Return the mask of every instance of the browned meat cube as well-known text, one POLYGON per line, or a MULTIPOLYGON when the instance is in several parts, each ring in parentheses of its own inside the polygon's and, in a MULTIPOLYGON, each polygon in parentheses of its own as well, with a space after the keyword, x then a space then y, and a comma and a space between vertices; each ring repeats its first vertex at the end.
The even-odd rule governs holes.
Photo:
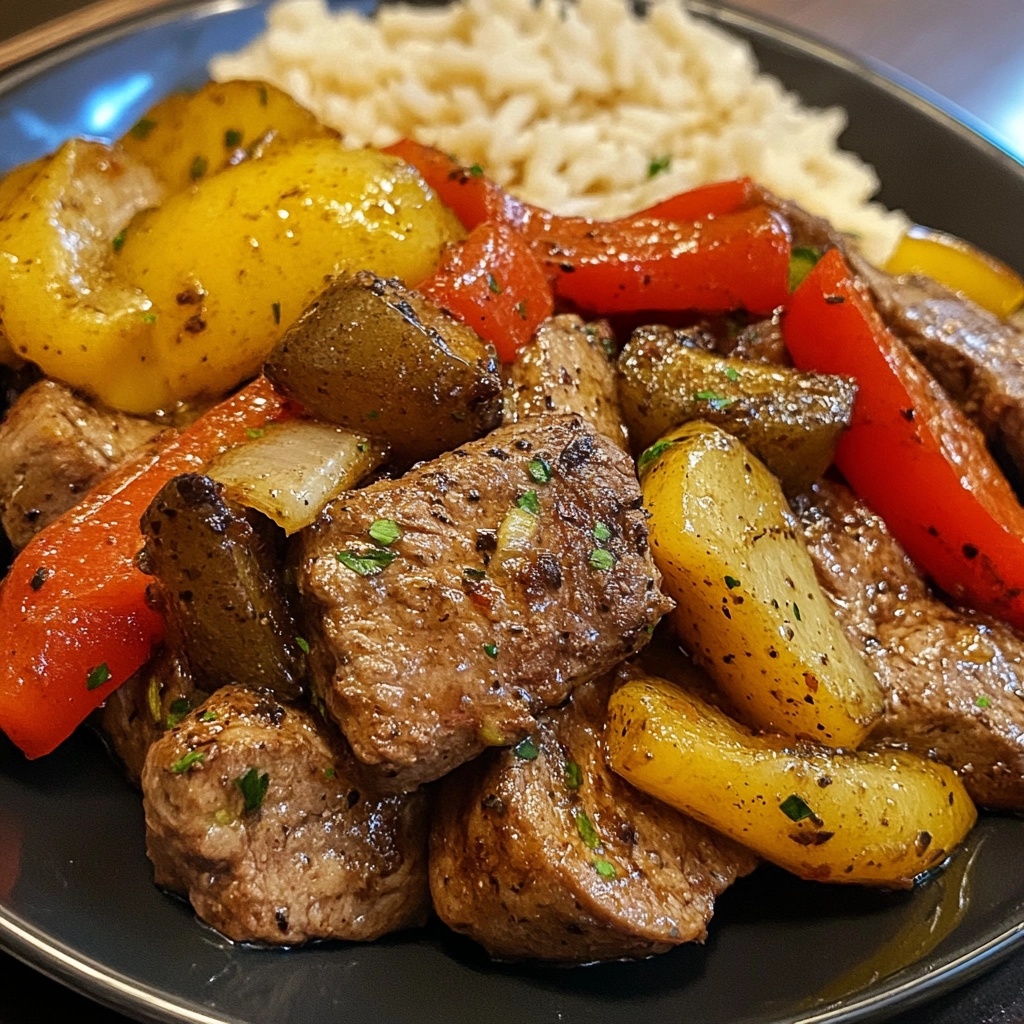
POLYGON ((73 506, 98 480, 156 437, 161 428, 150 421, 95 407, 62 384, 44 379, 21 394, 0 426, 0 522, 16 549, 25 545, 33 535, 73 506))
POLYGON ((269 692, 231 686, 223 688, 150 747, 142 777, 149 853, 157 885, 187 894, 199 917, 233 940, 288 944, 319 938, 370 940, 394 930, 424 923, 429 907, 426 871, 426 795, 380 796, 373 792, 341 737, 314 714, 278 702, 269 692))
POLYGON ((448 925, 480 942, 493 957, 525 957, 577 962, 649 955, 685 942, 704 940, 716 897, 738 877, 751 871, 757 862, 755 855, 630 786, 606 766, 603 740, 611 682, 605 678, 577 689, 569 703, 540 717, 530 738, 511 750, 496 751, 450 775, 440 786, 431 833, 430 878, 435 910, 448 925))
POLYGON ((614 341, 607 323, 586 324, 579 316, 565 314, 554 317, 541 324, 529 345, 522 349, 511 368, 511 386, 505 401, 504 422, 509 423, 550 414, 579 414, 592 428, 626 449, 627 440, 618 398, 615 365, 612 360, 614 341))
POLYGON ((141 786, 141 774, 150 745, 207 698, 208 693, 197 689, 187 667, 176 653, 161 646, 149 661, 113 692, 94 714, 93 720, 106 740, 112 753, 120 760, 128 778, 134 785, 141 786))
POLYGON ((418 467, 397 481, 382 481, 336 500, 301 538, 298 577, 306 604, 314 686, 362 761, 381 766, 397 788, 411 788, 442 775, 488 747, 518 742, 532 727, 534 713, 564 701, 577 684, 597 676, 643 646, 670 602, 659 592, 659 577, 648 550, 646 519, 632 461, 617 446, 573 417, 511 425, 418 467))
POLYGON ((977 613, 951 608, 935 597, 880 518, 840 485, 823 483, 801 502, 805 536, 822 585, 850 638, 881 682, 886 693, 886 710, 870 735, 871 742, 903 746, 924 756, 934 756, 958 770, 973 800, 982 805, 1001 808, 1024 808, 1024 638, 1007 624, 977 613))

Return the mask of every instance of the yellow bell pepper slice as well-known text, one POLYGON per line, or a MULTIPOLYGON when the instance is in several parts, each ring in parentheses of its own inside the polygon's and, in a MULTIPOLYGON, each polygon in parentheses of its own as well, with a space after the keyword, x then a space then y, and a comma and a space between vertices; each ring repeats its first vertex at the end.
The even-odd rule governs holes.
POLYGON ((979 305, 1000 317, 1007 317, 1024 303, 1024 279, 1007 265, 958 237, 916 224, 901 239, 885 267, 890 274, 898 275, 912 273, 925 275, 954 291, 960 292, 979 305))

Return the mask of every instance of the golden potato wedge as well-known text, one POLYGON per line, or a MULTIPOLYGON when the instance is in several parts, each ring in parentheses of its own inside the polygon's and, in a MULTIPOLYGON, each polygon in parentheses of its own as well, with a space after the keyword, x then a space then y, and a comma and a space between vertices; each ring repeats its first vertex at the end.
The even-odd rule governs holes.
POLYGON ((38 363, 45 373, 102 396, 101 382, 129 376, 146 344, 151 304, 144 292, 111 276, 112 255, 122 226, 137 212, 160 201, 165 191, 148 169, 115 146, 84 140, 71 140, 51 156, 26 167, 4 181, 5 206, 0 206, 0 289, 4 330, 14 355, 38 363))
POLYGON ((688 421, 702 418, 736 435, 778 477, 786 494, 800 494, 830 466, 839 436, 850 420, 857 385, 851 380, 838 376, 801 372, 794 369, 726 357, 687 345, 670 327, 655 326, 636 329, 618 358, 619 397, 632 442, 644 449, 668 431, 688 421))
POLYGON ((960 780, 950 768, 902 751, 842 752, 807 744, 794 746, 781 737, 755 736, 700 699, 660 679, 630 680, 611 696, 606 736, 609 764, 633 785, 722 832, 780 866, 806 879, 908 887, 919 874, 941 863, 968 834, 978 815, 960 780))
POLYGON ((127 152, 150 168, 171 192, 185 189, 198 180, 278 146, 303 138, 337 136, 336 132, 321 123, 315 115, 281 90, 269 84, 255 81, 233 81, 224 83, 208 83, 195 92, 175 94, 156 104, 119 140, 127 152))
POLYGON ((180 399, 219 395, 256 372, 279 337, 331 277, 344 270, 368 269, 415 284, 434 269, 442 246, 462 234, 461 226, 411 166, 371 149, 347 150, 335 139, 304 139, 205 179, 137 218, 129 227, 115 261, 118 275, 142 289, 152 302, 154 319, 145 365, 113 382, 90 382, 112 406, 143 413, 180 399))
MULTIPOLYGON (((6 174, 0 181, 0 218, 10 205, 21 193, 44 164, 46 157, 17 166, 6 174)), ((0 294, 0 364, 16 367, 22 362, 14 352, 3 326, 3 300, 0 294)))
POLYGON ((877 680, 848 641, 818 585, 813 564, 797 533, 777 480, 735 437, 708 423, 697 420, 666 436, 639 459, 644 503, 650 515, 650 541, 655 562, 664 576, 663 588, 678 604, 669 619, 697 662, 706 669, 749 725, 838 747, 857 747, 882 709, 882 693, 877 680))

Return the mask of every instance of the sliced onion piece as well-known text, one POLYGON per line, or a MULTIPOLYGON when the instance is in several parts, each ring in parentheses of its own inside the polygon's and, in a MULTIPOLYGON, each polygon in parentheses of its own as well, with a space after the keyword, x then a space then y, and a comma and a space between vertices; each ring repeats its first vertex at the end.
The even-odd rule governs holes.
POLYGON ((386 448, 362 435, 312 420, 294 420, 269 427, 259 435, 225 453, 208 468, 208 475, 225 486, 228 497, 266 514, 289 535, 311 524, 334 497, 357 484, 384 461, 386 448))

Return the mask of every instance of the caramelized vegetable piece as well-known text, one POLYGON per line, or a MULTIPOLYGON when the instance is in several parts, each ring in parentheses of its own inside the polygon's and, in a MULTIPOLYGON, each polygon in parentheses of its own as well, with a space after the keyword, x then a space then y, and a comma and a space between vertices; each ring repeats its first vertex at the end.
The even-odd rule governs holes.
POLYGON ((119 148, 80 139, 67 142, 53 155, 12 175, 9 202, 0 208, 0 314, 8 343, 0 342, 0 359, 22 358, 35 362, 47 374, 108 400, 118 391, 132 389, 130 370, 137 365, 148 335, 151 302, 141 290, 111 274, 111 260, 123 227, 138 211, 158 203, 165 192, 149 169, 119 148))
POLYGON ((247 442, 227 451, 210 465, 207 475, 225 486, 225 495, 230 499, 262 512, 290 535, 311 524, 327 503, 344 491, 354 486, 383 462, 386 455, 385 447, 362 436, 316 421, 296 419, 254 432, 247 442))
POLYGON ((117 273, 145 290, 153 305, 145 344, 118 368, 116 380, 91 382, 115 407, 142 412, 191 395, 219 395, 255 373, 277 340, 332 276, 345 270, 368 269, 416 284, 432 271, 444 244, 462 235, 460 226, 411 167, 371 149, 349 150, 333 139, 303 139, 199 182, 131 223, 115 261, 117 273))
POLYGON ((853 422, 837 446, 836 463, 853 490, 879 514, 917 565, 954 599, 1024 629, 1024 509, 975 428, 884 323, 838 251, 829 250, 791 297, 781 321, 787 346, 800 368, 856 375, 859 389, 853 422))
POLYGON ((658 678, 629 681, 611 697, 607 736, 609 763, 632 784, 753 849, 767 859, 806 879, 906 887, 921 873, 940 864, 964 838, 976 821, 976 810, 952 769, 902 751, 840 752, 806 744, 796 746, 780 737, 752 735, 712 706, 658 678))
POLYGON ((164 636, 164 619, 145 601, 149 581, 134 564, 141 544, 139 518, 164 484, 182 472, 193 471, 268 423, 294 414, 262 377, 234 396, 210 410, 148 460, 134 460, 111 475, 76 506, 36 536, 23 549, 0 585, 0 645, 7 671, 0 678, 0 727, 31 759, 52 751, 99 705, 150 658, 152 646, 164 636))
POLYGON ((278 88, 263 82, 238 80, 225 83, 209 82, 195 92, 174 94, 158 103, 145 114, 119 142, 130 155, 147 165, 170 191, 179 191, 207 176, 288 142, 311 137, 337 137, 337 133, 322 124, 315 115, 278 88))
POLYGON ((197 686, 210 692, 231 682, 272 690, 281 699, 295 699, 301 692, 306 663, 297 640, 298 633, 280 576, 274 528, 263 516, 231 505, 224 499, 221 486, 203 475, 184 474, 166 484, 143 515, 141 525, 145 541, 139 567, 157 579, 161 606, 167 620, 171 649, 183 653, 197 686))
POLYGON ((706 420, 737 436, 779 479, 786 494, 798 494, 812 484, 831 463, 838 438, 851 417, 856 385, 844 377, 809 373, 719 356, 684 343, 684 337, 666 327, 655 326, 637 329, 619 356, 619 393, 625 419, 634 443, 643 449, 671 429, 694 419, 706 420))
POLYGON ((649 513, 653 557, 664 578, 663 589, 678 602, 669 619, 694 655, 751 725, 838 747, 857 747, 882 709, 882 695, 877 681, 845 636, 820 589, 807 550, 795 533, 794 523, 776 479, 737 439, 706 422, 694 421, 659 441, 640 458, 644 504, 649 513))
POLYGON ((958 237, 916 224, 903 236, 884 268, 892 275, 922 274, 966 296, 979 305, 1000 317, 1007 317, 1024 303, 1024 280, 1010 267, 958 237))
POLYGON ((491 430, 500 420, 502 384, 494 351, 470 329, 396 281, 381 280, 368 272, 334 280, 283 337, 266 362, 265 373, 280 390, 319 418, 387 441, 399 462, 407 463, 433 457, 491 430))

